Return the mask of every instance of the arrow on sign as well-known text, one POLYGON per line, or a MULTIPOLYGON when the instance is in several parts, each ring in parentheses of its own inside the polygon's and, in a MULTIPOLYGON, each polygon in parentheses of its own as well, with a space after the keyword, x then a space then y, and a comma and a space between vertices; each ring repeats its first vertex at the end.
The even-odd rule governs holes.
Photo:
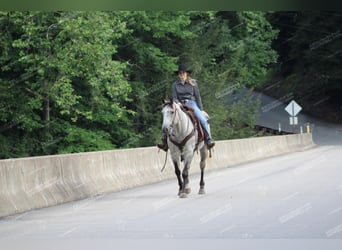
POLYGON ((301 110, 303 108, 299 105, 293 100, 286 106, 285 110, 292 116, 296 116, 301 110))

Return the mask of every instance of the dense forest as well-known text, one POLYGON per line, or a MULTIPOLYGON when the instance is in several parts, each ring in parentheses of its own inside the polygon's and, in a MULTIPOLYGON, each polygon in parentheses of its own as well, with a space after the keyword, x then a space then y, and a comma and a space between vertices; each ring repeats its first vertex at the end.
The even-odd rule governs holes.
POLYGON ((179 63, 186 63, 193 71, 192 77, 197 79, 204 107, 211 117, 211 128, 214 139, 218 140, 253 136, 258 106, 258 102, 249 98, 248 94, 239 101, 227 105, 226 99, 241 88, 264 90, 278 97, 289 92, 301 97, 303 92, 323 84, 314 94, 323 89, 326 94, 333 93, 330 100, 334 103, 342 91, 339 80, 341 73, 338 62, 341 58, 338 46, 340 32, 334 23, 340 23, 341 16, 333 13, 234 11, 189 11, 185 12, 149 11, 102 11, 80 12, 76 11, 26 12, 13 11, 0 13, 0 158, 8 158, 149 146, 155 145, 161 137, 161 99, 171 96, 171 86, 176 77, 175 72, 179 63), (303 28, 309 26, 317 32, 303 28))
POLYGON ((282 101, 285 96, 290 96, 303 106, 303 112, 331 123, 342 123, 342 69, 341 65, 342 61, 342 50, 340 45, 342 45, 342 12, 322 11, 309 11, 293 12, 280 12, 268 13, 267 19, 275 29, 279 30, 278 36, 273 43, 272 48, 277 51, 278 57, 277 64, 273 65, 272 69, 268 72, 269 76, 268 80, 260 90, 265 93, 277 98, 282 101))

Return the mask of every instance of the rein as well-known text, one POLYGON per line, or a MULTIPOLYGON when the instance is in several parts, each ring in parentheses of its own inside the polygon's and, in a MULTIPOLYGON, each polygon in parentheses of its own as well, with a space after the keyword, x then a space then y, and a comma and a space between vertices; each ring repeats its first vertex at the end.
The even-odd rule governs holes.
POLYGON ((168 155, 166 151, 165 157, 165 161, 163 166, 161 170, 162 173, 165 168, 167 161, 167 155, 168 155))

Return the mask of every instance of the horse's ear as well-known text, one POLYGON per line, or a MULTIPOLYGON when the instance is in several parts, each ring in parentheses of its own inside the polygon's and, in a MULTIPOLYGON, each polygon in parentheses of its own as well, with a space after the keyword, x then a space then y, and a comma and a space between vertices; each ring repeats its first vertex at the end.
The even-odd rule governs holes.
POLYGON ((169 100, 172 107, 173 110, 175 108, 175 104, 173 100, 173 98, 169 98, 171 99, 169 100))
POLYGON ((162 99, 162 103, 165 104, 167 103, 167 100, 166 99, 162 99))

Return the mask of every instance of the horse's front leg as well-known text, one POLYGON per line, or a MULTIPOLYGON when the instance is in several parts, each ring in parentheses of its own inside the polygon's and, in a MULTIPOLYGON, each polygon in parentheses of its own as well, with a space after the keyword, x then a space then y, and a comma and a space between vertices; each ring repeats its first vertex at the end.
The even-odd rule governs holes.
POLYGON ((192 160, 193 154, 188 154, 188 155, 184 157, 184 167, 182 172, 182 176, 183 180, 182 188, 180 196, 180 198, 186 198, 189 193, 191 192, 191 188, 189 186, 189 173, 190 165, 192 160))
POLYGON ((183 182, 182 181, 180 168, 179 165, 180 167, 179 158, 178 160, 177 158, 172 160, 174 165, 176 177, 177 177, 178 183, 179 188, 178 195, 180 195, 182 190, 182 186, 183 182))

